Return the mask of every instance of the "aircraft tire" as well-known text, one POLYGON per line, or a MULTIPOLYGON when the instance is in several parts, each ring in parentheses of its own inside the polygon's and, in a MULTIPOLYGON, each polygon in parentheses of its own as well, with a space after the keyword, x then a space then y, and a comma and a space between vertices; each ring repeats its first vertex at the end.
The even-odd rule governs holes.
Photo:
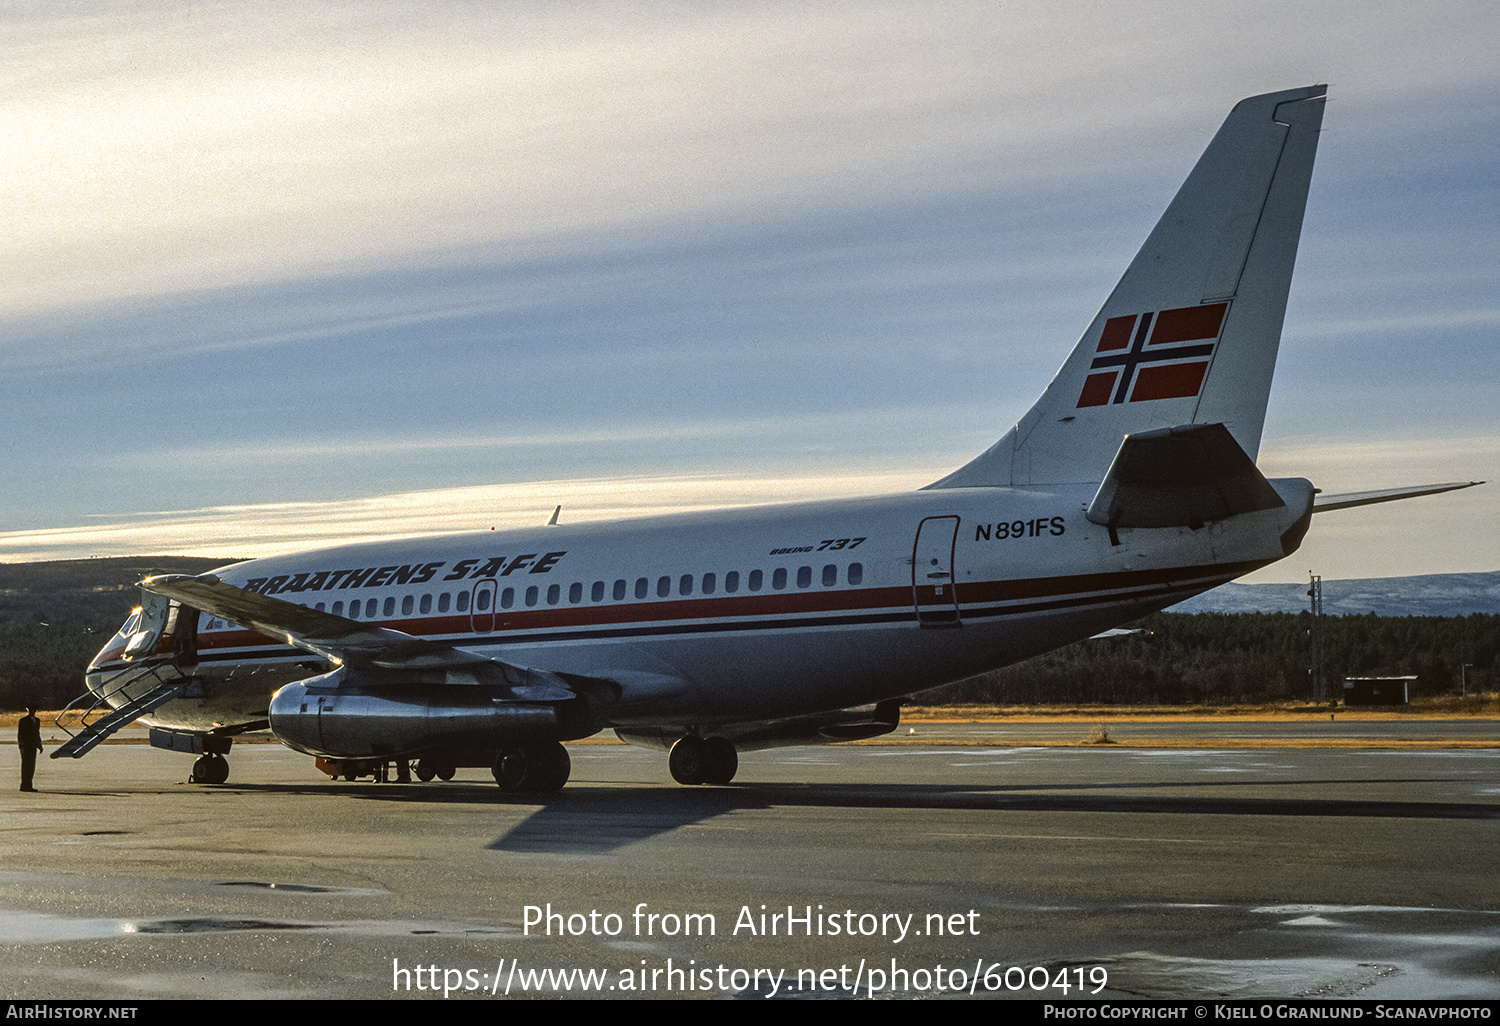
POLYGON ((422 782, 429 782, 436 776, 436 772, 432 766, 425 760, 418 760, 415 769, 416 776, 422 782))
POLYGON ((526 748, 502 750, 497 756, 492 768, 492 774, 501 790, 510 793, 520 792, 524 789, 530 762, 526 748))
POLYGON ((553 792, 562 788, 566 783, 570 774, 571 764, 570 758, 564 746, 558 742, 537 746, 530 751, 530 762, 525 786, 526 790, 534 792, 553 792))
POLYGON ((723 737, 712 737, 703 742, 705 761, 703 783, 725 785, 731 782, 738 768, 738 758, 736 749, 733 743, 723 737))
POLYGON ((569 756, 563 745, 556 742, 504 750, 497 756, 492 772, 502 790, 510 793, 527 792, 539 793, 556 791, 565 785, 570 773, 571 765, 569 756))
POLYGON ((673 744, 669 752, 669 772, 678 783, 688 785, 705 783, 707 767, 706 747, 703 739, 692 736, 684 736, 673 744))
POLYGON ((192 771, 192 782, 203 784, 221 784, 227 781, 229 770, 227 760, 222 755, 214 754, 205 754, 195 761, 192 771))

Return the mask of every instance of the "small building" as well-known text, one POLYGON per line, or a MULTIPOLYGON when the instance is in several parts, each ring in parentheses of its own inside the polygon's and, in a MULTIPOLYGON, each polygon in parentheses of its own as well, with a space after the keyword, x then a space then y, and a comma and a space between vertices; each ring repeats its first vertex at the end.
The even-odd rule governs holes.
POLYGON ((1343 682, 1343 703, 1347 706, 1395 705, 1408 705, 1411 685, 1417 680, 1416 676, 1388 677, 1345 678, 1343 682))

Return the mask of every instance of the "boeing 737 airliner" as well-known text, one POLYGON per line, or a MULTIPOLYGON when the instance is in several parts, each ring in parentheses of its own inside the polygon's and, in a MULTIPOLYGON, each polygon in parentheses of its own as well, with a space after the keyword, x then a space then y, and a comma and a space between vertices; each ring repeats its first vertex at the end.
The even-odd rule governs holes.
POLYGON ((336 769, 414 760, 420 777, 451 776, 456 767, 489 767, 503 789, 541 793, 563 787, 570 770, 564 742, 610 729, 627 742, 667 750, 670 773, 682 784, 730 782, 743 749, 861 739, 894 729, 903 697, 1086 638, 1281 559, 1297 549, 1315 511, 1465 486, 1461 483, 1323 498, 1306 479, 1267 480, 1255 466, 1322 116, 1324 86, 1256 96, 1238 103, 1040 400, 990 450, 913 494, 333 547, 235 564, 201 576, 159 576, 142 581, 144 601, 88 668, 88 688, 110 712, 53 755, 78 755, 123 723, 145 716, 155 746, 196 754, 195 780, 222 783, 233 736, 267 728, 283 743, 336 769))

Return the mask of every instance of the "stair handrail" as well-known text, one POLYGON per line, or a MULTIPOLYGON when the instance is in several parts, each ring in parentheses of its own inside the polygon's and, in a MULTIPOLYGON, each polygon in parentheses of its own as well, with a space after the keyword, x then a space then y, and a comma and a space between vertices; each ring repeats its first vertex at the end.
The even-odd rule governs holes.
POLYGON ((54 718, 54 725, 72 738, 87 731, 94 724, 88 718, 103 708, 105 717, 115 709, 108 700, 148 674, 155 676, 159 683, 167 683, 158 670, 167 665, 176 665, 173 656, 162 656, 126 666, 102 681, 97 691, 91 688, 70 701, 54 718), (77 711, 78 715, 68 721, 76 724, 76 730, 63 722, 68 713, 77 711))

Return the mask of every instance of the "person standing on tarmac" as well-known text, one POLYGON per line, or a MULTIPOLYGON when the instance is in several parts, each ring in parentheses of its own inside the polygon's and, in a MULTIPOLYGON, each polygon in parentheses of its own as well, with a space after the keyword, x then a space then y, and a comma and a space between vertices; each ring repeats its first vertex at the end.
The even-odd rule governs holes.
POLYGON ((26 705, 26 715, 19 720, 17 742, 21 758, 21 776, 20 791, 31 792, 36 790, 32 783, 38 754, 43 748, 40 736, 40 720, 35 714, 36 710, 34 705, 26 705))

